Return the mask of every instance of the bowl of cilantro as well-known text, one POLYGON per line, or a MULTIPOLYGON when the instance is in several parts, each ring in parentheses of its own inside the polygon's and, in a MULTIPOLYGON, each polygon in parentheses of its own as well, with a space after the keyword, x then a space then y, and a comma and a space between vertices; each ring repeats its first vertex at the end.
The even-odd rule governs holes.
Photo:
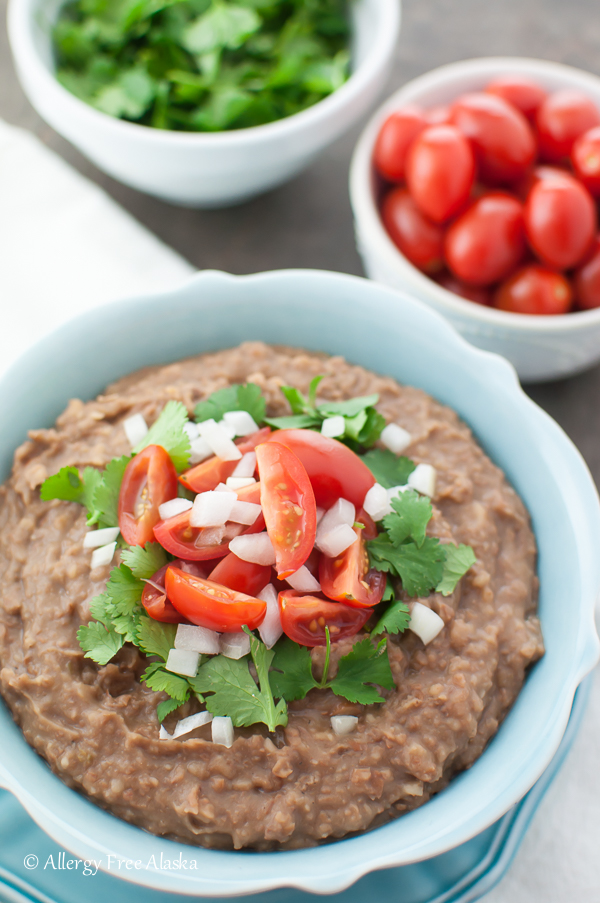
POLYGON ((123 183, 176 204, 209 208, 236 204, 280 184, 308 165, 321 151, 367 112, 384 86, 391 64, 400 26, 400 0, 289 0, 239 4, 233 0, 181 0, 158 4, 150 0, 120 4, 72 0, 49 4, 39 0, 10 0, 8 17, 10 42, 20 81, 33 107, 55 129, 101 169, 123 183))

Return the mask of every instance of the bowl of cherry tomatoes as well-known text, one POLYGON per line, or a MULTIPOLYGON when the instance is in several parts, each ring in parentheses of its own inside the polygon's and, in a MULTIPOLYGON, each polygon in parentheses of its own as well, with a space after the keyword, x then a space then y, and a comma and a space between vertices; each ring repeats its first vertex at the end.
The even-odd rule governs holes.
POLYGON ((369 278, 412 293, 445 315, 471 343, 509 358, 523 382, 562 378, 600 362, 600 77, 552 62, 520 58, 482 58, 446 65, 408 83, 388 99, 373 116, 358 141, 351 166, 350 189, 358 247, 369 278))

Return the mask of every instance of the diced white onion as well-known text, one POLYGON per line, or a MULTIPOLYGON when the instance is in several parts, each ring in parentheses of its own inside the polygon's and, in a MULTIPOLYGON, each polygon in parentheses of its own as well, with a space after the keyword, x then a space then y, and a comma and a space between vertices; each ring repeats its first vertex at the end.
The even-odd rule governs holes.
POLYGON ((208 527, 224 525, 230 518, 232 509, 237 499, 237 495, 232 492, 225 492, 207 491, 197 495, 194 501, 190 519, 190 527, 208 527))
POLYGON ((232 488, 226 485, 226 483, 221 482, 215 487, 214 491, 219 492, 236 492, 232 488))
POLYGON ((354 524, 356 518, 356 514, 354 505, 346 499, 341 498, 336 501, 332 507, 328 509, 319 524, 316 536, 316 546, 322 550, 320 543, 322 537, 330 533, 332 530, 341 525, 346 525, 350 527, 354 524))
POLYGON ((234 477, 252 477, 256 469, 256 452, 246 452, 237 465, 232 475, 234 477))
POLYGON ((206 711, 204 711, 192 715, 178 721, 173 732, 172 738, 175 739, 200 727, 212 722, 213 718, 212 714, 206 711))
POLYGON ((417 635, 422 641, 426 645, 434 639, 444 627, 444 621, 440 616, 422 603, 417 602, 412 605, 409 625, 409 629, 417 635))
POLYGON ((212 742, 219 745, 229 748, 233 745, 234 733, 232 721, 229 716, 214 716, 212 723, 212 742))
POLYGON ((198 424, 198 428, 200 435, 208 444, 214 454, 223 460, 230 461, 241 459, 242 454, 225 430, 211 418, 198 424))
POLYGON ((202 654, 219 654, 219 633, 202 627, 184 624, 179 624, 177 630, 175 641, 175 649, 179 649, 190 652, 194 652, 202 654))
POLYGON ((234 439, 236 435, 235 430, 226 420, 222 419, 223 420, 218 421, 218 426, 221 427, 224 432, 230 439, 234 439))
POLYGON ((341 414, 326 418, 322 423, 321 430, 322 435, 332 438, 345 435, 345 419, 341 414))
POLYGON ((349 734, 356 729, 358 722, 358 717, 349 715, 335 715, 330 718, 332 728, 335 734, 339 736, 344 736, 349 734))
POLYGON ((188 421, 183 425, 183 429, 186 433, 191 442, 198 437, 198 428, 196 423, 192 421, 188 421))
POLYGON ((235 501, 230 514, 229 518, 232 522, 247 525, 251 525, 255 523, 262 510, 259 504, 241 501, 235 501))
POLYGON ((137 413, 128 418, 122 423, 128 440, 132 448, 139 444, 144 438, 148 432, 148 427, 144 417, 141 413, 137 413))
POLYGON ((235 491, 237 490, 256 483, 255 477, 241 477, 231 476, 226 479, 226 487, 235 491))
POLYGON ((245 561, 266 566, 275 564, 275 552, 271 540, 266 532, 247 535, 243 535, 233 538, 229 544, 229 548, 236 556, 245 561))
POLYGON ((422 494, 433 497, 435 493, 437 471, 432 465, 423 463, 418 465, 408 478, 408 486, 422 494))
POLYGON ((160 505, 158 510, 160 518, 163 520, 176 516, 192 508, 194 503, 189 500, 184 498, 174 498, 160 505))
POLYGON ((226 531, 226 525, 221 525, 219 526, 203 528, 198 535, 195 542, 196 547, 200 547, 220 544, 224 539, 226 531))
POLYGON ((117 543, 115 541, 95 549, 91 557, 91 568, 92 570, 96 568, 108 565, 111 563, 115 552, 117 543))
POLYGON ((224 419, 226 423, 234 429, 234 435, 239 436, 245 436, 257 431, 259 427, 248 411, 232 411, 224 413, 224 419))
POLYGON ((213 456, 213 452, 211 448, 204 438, 199 436, 191 440, 190 463, 193 465, 200 463, 208 458, 213 456))
POLYGON ((281 622, 277 591, 270 582, 257 595, 258 598, 266 602, 267 606, 265 617, 258 629, 262 640, 268 649, 272 648, 283 633, 281 622))
POLYGON ((107 527, 86 533, 83 542, 83 548, 96 548, 114 542, 117 538, 120 531, 118 527, 107 527))
POLYGON ((374 521, 380 521, 382 518, 391 513, 391 509, 387 490, 380 483, 376 483, 367 491, 363 504, 363 508, 370 516, 374 521))
POLYGON ((336 557, 352 545, 358 538, 354 530, 346 524, 340 524, 329 532, 321 536, 319 547, 323 554, 329 557, 336 557))
POLYGON ((159 733, 159 740, 168 740, 173 739, 173 736, 167 731, 163 725, 161 725, 159 733))
POLYGON ((165 666, 167 671, 191 677, 195 677, 198 669, 200 657, 198 653, 186 650, 173 648, 169 652, 167 661, 165 666))
POLYGON ((317 506, 316 511, 316 521, 317 525, 319 525, 325 513, 325 509, 317 506))
POLYGON ((412 436, 406 430, 394 423, 389 423, 383 430, 380 437, 381 442, 393 453, 398 455, 406 449, 412 443, 412 436))
POLYGON ((320 584, 304 564, 295 572, 286 578, 286 582, 294 589, 300 592, 319 592, 321 588, 320 584))
POLYGON ((230 659, 239 659, 250 653, 250 637, 245 633, 223 633, 220 638, 220 650, 221 654, 230 659))

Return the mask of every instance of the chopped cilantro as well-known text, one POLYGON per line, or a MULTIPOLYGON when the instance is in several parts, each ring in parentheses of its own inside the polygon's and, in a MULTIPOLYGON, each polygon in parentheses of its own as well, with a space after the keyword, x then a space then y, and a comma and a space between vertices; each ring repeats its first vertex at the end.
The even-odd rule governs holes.
POLYGON ((145 654, 159 656, 166 663, 170 651, 173 647, 177 628, 177 625, 160 622, 146 616, 141 616, 136 633, 136 638, 137 644, 145 654))
POLYGON ((446 596, 450 594, 454 589, 458 581, 470 568, 475 563, 476 559, 475 553, 471 547, 462 544, 458 546, 450 544, 444 544, 444 548, 446 556, 442 578, 440 582, 436 587, 436 591, 446 596))
POLYGON ((420 549, 425 539, 426 529, 432 515, 432 508, 429 498, 421 496, 414 490, 407 490, 392 500, 391 505, 393 513, 383 518, 383 525, 394 545, 399 545, 410 537, 420 549))
POLYGON ((40 498, 45 501, 55 498, 78 503, 87 508, 88 514, 87 521, 89 525, 97 524, 100 528, 117 526, 118 522, 118 496, 124 470, 130 458, 126 457, 113 459, 103 471, 86 466, 81 477, 76 467, 64 467, 56 474, 47 478, 40 488, 40 498))
POLYGON ((159 692, 166 692, 170 697, 181 705, 189 698, 190 688, 187 678, 165 670, 163 663, 156 662, 149 665, 141 678, 152 691, 159 692))
POLYGON ((89 625, 80 627, 77 634, 78 640, 86 658, 90 658, 101 666, 106 665, 120 649, 125 641, 124 637, 111 628, 93 620, 89 625))
POLYGON ((97 523, 99 527, 114 526, 118 525, 118 504, 120 488, 124 472, 132 456, 123 456, 111 460, 102 473, 102 477, 95 490, 94 497, 95 519, 88 523, 97 523))
POLYGON ((371 636, 376 636, 384 632, 391 634, 402 632, 407 629, 410 623, 410 612, 407 604, 400 600, 395 600, 384 613, 380 618, 371 632, 371 636))
POLYGON ((274 647, 275 656, 273 662, 274 669, 271 673, 271 686, 276 697, 284 698, 288 701, 303 699, 310 690, 320 686, 313 676, 310 651, 307 647, 299 645, 284 635, 274 647))
POLYGON ((169 454, 178 473, 185 470, 189 462, 190 450, 190 439, 183 426, 188 422, 188 411, 181 402, 172 400, 168 402, 144 438, 133 450, 135 455, 150 445, 158 445, 163 447, 169 454))
POLYGON ((377 482, 388 489, 397 486, 406 485, 409 475, 414 471, 416 466, 412 460, 406 457, 396 455, 388 449, 373 449, 363 454, 362 459, 372 472, 377 482))
POLYGON ((134 576, 142 580, 150 578, 167 563, 167 554, 161 545, 156 542, 147 542, 144 547, 138 546, 133 546, 121 553, 121 561, 130 569, 134 576))
POLYGON ((196 405, 194 415, 197 422, 212 419, 219 422, 225 413, 233 411, 247 411, 259 426, 264 420, 266 408, 266 403, 259 386, 253 383, 246 384, 233 384, 217 391, 207 398, 196 405))
POLYGON ((158 722, 162 723, 169 714, 179 708, 181 704, 176 698, 170 698, 159 703, 158 703, 156 711, 158 722))

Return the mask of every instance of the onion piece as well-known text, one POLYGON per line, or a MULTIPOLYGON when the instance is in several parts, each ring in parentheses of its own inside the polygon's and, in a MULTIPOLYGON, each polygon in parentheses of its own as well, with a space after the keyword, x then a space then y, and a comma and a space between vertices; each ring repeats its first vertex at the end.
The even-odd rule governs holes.
POLYGON ((387 515, 391 513, 391 507, 388 492, 380 483, 376 483, 367 491, 363 504, 363 508, 375 522, 382 520, 387 515))
POLYGON ((241 501, 236 501, 233 505, 229 519, 233 522, 250 526, 255 523, 262 510, 259 504, 241 501))
POLYGON ((252 451, 244 454, 233 472, 232 477, 251 477, 254 475, 256 468, 256 453, 252 451))
POLYGON ((173 735, 170 734, 161 723, 159 734, 159 740, 168 740, 173 739, 173 735))
POLYGON ((186 434, 191 442, 199 436, 197 424, 192 421, 188 421, 183 425, 183 429, 186 434))
POLYGON ((196 495, 190 517, 190 527, 210 527, 223 526, 230 518, 231 512, 238 496, 233 492, 217 492, 212 490, 196 495))
POLYGON ((141 413, 137 413, 123 421, 123 426, 128 440, 132 448, 139 444, 144 439, 147 434, 149 429, 144 417, 141 413))
POLYGON ((404 492, 411 488, 408 484, 400 486, 394 486, 387 490, 388 499, 391 505, 392 499, 397 497, 404 492))
POLYGON ((440 632, 445 626, 443 619, 436 613, 426 606, 416 601, 412 606, 410 615, 409 629, 417 635, 422 641, 426 645, 432 641, 440 632))
POLYGON ((198 436, 190 442, 190 464, 195 465, 213 456, 213 452, 211 448, 204 438, 198 436))
POLYGON ((316 520, 317 526, 319 525, 325 513, 325 509, 317 506, 316 511, 316 520))
POLYGON ((275 552, 271 541, 266 531, 265 532, 248 535, 243 535, 233 538, 229 545, 229 549, 239 558, 245 561, 262 565, 267 566, 275 564, 275 552))
POLYGON ((235 430, 225 419, 221 419, 221 420, 217 422, 219 427, 221 427, 224 432, 229 438, 233 440, 236 435, 235 430))
POLYGON ((175 649, 204 654, 218 654, 220 649, 219 644, 219 633, 202 627, 184 624, 179 624, 177 630, 175 640, 175 649))
POLYGON ((277 590, 269 582, 257 595, 258 598, 266 602, 267 606, 265 617, 258 629, 261 638, 268 649, 272 648, 281 636, 283 632, 281 621, 277 590))
POLYGON ((199 548, 203 546, 219 545, 224 540, 226 531, 226 525, 219 525, 219 526, 203 528, 199 533, 195 541, 195 545, 199 548))
POLYGON ((332 438, 345 435, 345 418, 341 415, 336 415, 334 416, 328 417, 323 420, 321 428, 321 434, 327 437, 332 438))
POLYGON ((215 488, 213 491, 218 492, 236 492, 232 488, 226 485, 226 483, 220 482, 215 488))
POLYGON ((319 549, 328 557, 336 557, 352 545, 358 538, 353 528, 346 524, 340 524, 330 531, 321 536, 319 544, 319 549))
POLYGON ((417 465, 416 469, 408 476, 408 486, 422 494, 433 497, 435 493, 437 472, 435 468, 431 465, 422 463, 417 465))
POLYGON ((234 738, 233 722, 229 716, 215 716, 212 721, 212 742, 230 749, 233 744, 234 738))
POLYGON ((95 549, 91 557, 91 570, 108 565, 112 562, 117 544, 115 541, 95 549))
POLYGON ((380 436, 380 440, 384 446, 394 453, 398 455, 406 449, 412 443, 412 437, 410 433, 395 423, 389 423, 383 430, 380 436))
POLYGON ((321 588, 320 584, 306 566, 302 565, 298 570, 286 578, 286 582, 294 589, 300 592, 320 592, 321 588))
POLYGON ((238 460, 242 458, 242 454, 223 427, 212 418, 198 424, 198 428, 200 435, 208 444, 214 454, 222 460, 229 461, 238 460))
POLYGON ((194 503, 189 500, 184 498, 175 498, 161 504, 158 509, 159 515, 162 520, 168 519, 192 508, 194 503))
POLYGON ((226 479, 226 487, 234 491, 256 483, 255 477, 241 477, 231 476, 226 479))
POLYGON ((245 633, 223 633, 220 638, 220 650, 221 654, 228 658, 237 660, 250 653, 250 637, 245 633))
POLYGON ((233 428, 235 436, 245 436, 258 431, 259 427, 248 411, 240 410, 242 411, 232 411, 224 413, 223 418, 228 425, 233 428))
POLYGON ((173 733, 172 738, 175 739, 200 727, 212 722, 213 718, 212 714, 207 711, 203 711, 189 716, 177 722, 173 733))
POLYGON ((197 652, 192 652, 187 650, 172 648, 169 652, 165 668, 171 672, 191 677, 195 677, 198 669, 200 656, 197 652))
POLYGON ((341 525, 345 525, 352 527, 356 518, 356 513, 354 505, 346 499, 341 498, 336 501, 332 507, 328 509, 319 524, 316 536, 316 545, 322 551, 320 543, 322 537, 330 533, 332 530, 341 525))
POLYGON ((116 527, 109 527, 87 532, 83 541, 83 548, 96 548, 114 542, 118 537, 120 530, 118 526, 116 527))
POLYGON ((356 729, 358 722, 358 717, 349 715, 335 715, 330 718, 332 729, 337 736, 344 736, 349 734, 356 729))

